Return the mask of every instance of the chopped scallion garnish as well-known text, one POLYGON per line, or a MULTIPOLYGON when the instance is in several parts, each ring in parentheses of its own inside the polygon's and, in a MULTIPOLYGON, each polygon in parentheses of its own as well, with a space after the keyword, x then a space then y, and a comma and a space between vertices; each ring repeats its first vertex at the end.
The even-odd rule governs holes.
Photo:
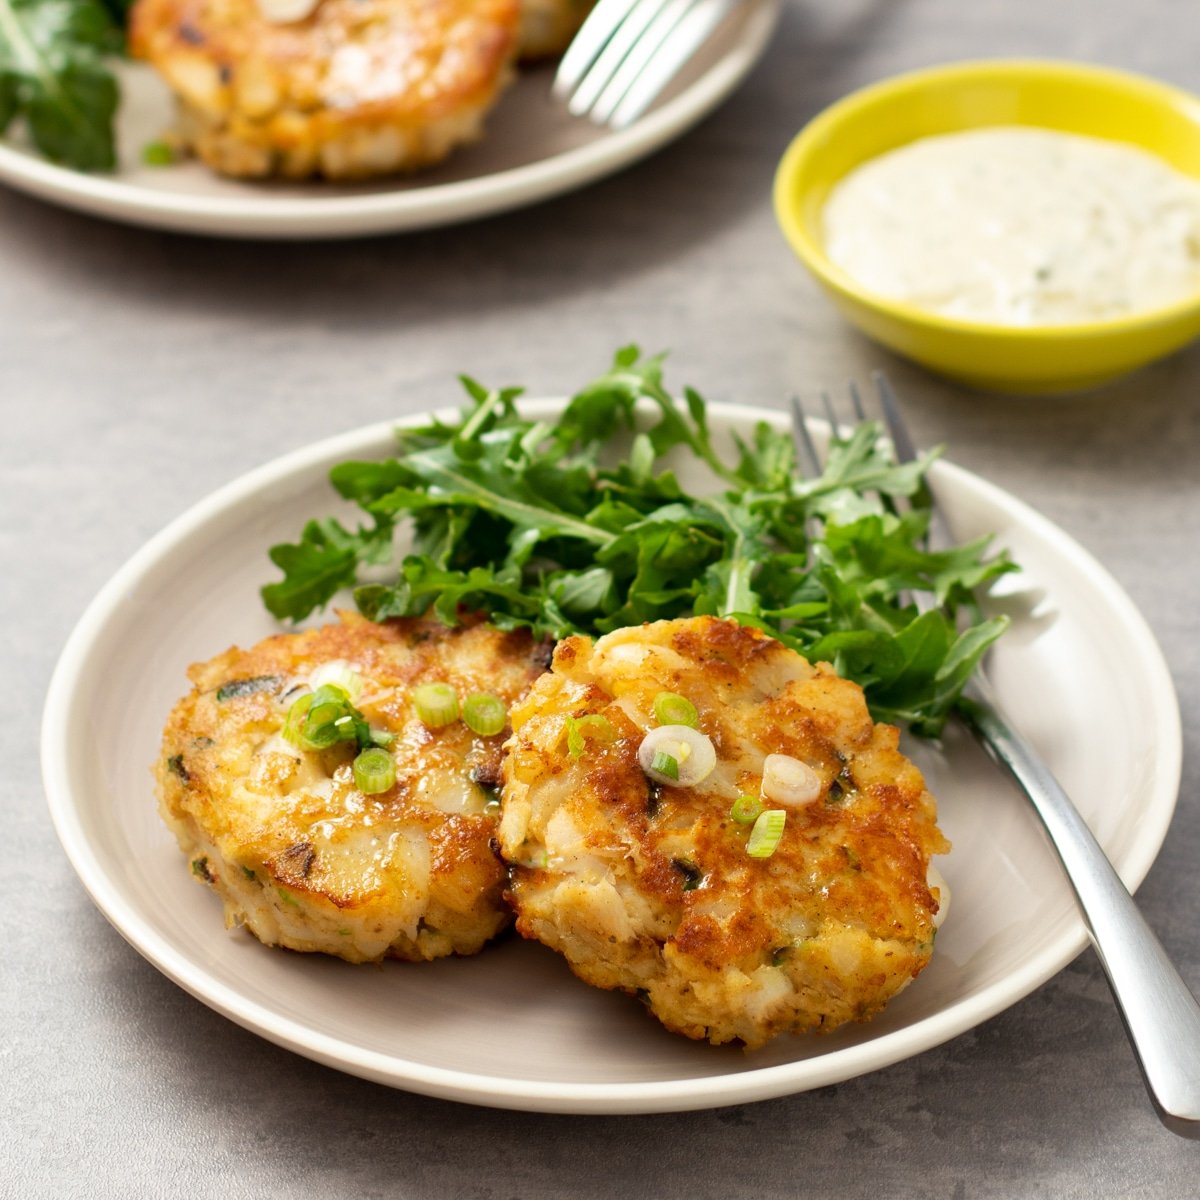
POLYGON ((660 751, 655 754, 651 764, 651 770, 676 781, 679 779, 679 762, 677 758, 665 752, 660 751))
POLYGON ((352 702, 357 703, 361 697, 363 689, 363 678, 348 662, 341 660, 332 660, 319 664, 310 674, 308 680, 310 687, 315 691, 327 684, 337 686, 345 692, 352 702))
POLYGON ((577 718, 568 716, 565 724, 567 739, 568 752, 572 758, 580 758, 586 750, 586 738, 592 738, 606 744, 612 742, 616 736, 616 731, 609 719, 601 714, 592 713, 577 718))
POLYGON ((730 811, 730 817, 739 824, 750 824, 756 821, 763 811, 763 803, 756 797, 749 794, 742 794, 734 802, 730 811))
POLYGON ((345 712, 345 705, 349 702, 344 692, 332 685, 327 685, 321 691, 336 691, 340 693, 339 697, 324 699, 320 698, 321 692, 314 693, 314 700, 307 713, 300 731, 300 744, 307 750, 321 750, 327 748, 343 738, 343 727, 350 718, 345 712))
POLYGON ((582 756, 586 747, 586 743, 582 733, 579 728, 578 719, 568 716, 565 722, 568 752, 571 758, 578 758, 582 756))
POLYGON ((285 740, 297 747, 301 746, 301 736, 300 731, 313 701, 313 693, 306 693, 295 700, 289 708, 282 731, 282 735, 285 740))
POLYGON ((281 733, 285 740, 305 751, 321 751, 343 741, 354 741, 360 750, 374 744, 376 732, 371 729, 362 713, 352 704, 345 690, 334 684, 325 684, 315 691, 299 696, 290 707, 281 733))
POLYGON ((758 816, 750 833, 746 848, 749 856, 757 858, 766 858, 772 856, 780 843, 786 822, 786 811, 781 809, 772 809, 763 812, 758 816))
POLYGON ((506 706, 500 698, 490 693, 476 693, 467 697, 462 708, 462 720, 473 732, 481 736, 493 736, 502 732, 507 723, 508 715, 506 706))
POLYGON ((449 725, 459 718, 459 702, 457 693, 453 687, 446 683, 436 682, 421 685, 414 689, 410 697, 418 718, 426 727, 435 729, 449 725))
POLYGON ((651 730, 643 739, 638 751, 639 764, 652 781, 668 786, 694 787, 710 775, 717 763, 716 749, 711 739, 695 728, 683 725, 665 725, 651 730), (661 756, 669 763, 667 770, 659 770, 658 763, 661 756))
POLYGON ((356 787, 365 795, 373 795, 388 791, 396 783, 396 769, 394 760, 388 751, 380 747, 371 747, 358 754, 353 763, 353 773, 356 787))
POLYGON ((654 716, 659 725, 680 725, 696 728, 699 722, 698 710, 691 702, 681 695, 665 691, 657 694, 653 703, 654 716))
POLYGON ((175 148, 165 141, 154 141, 142 146, 142 160, 145 165, 159 167, 173 165, 177 160, 178 156, 175 148))

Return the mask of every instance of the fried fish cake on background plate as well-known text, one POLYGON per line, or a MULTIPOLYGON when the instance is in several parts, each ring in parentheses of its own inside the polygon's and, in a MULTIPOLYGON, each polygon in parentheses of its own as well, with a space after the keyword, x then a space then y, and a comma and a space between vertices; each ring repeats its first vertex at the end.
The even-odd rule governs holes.
POLYGON ((389 957, 418 960, 476 952, 511 921, 502 897, 506 871, 493 849, 503 733, 481 738, 459 720, 431 730, 415 713, 412 688, 428 682, 448 682, 460 695, 489 692, 511 705, 544 669, 546 651, 526 633, 503 633, 476 620, 451 630, 435 620, 398 620, 377 624, 343 612, 340 624, 270 637, 248 650, 234 648, 190 669, 194 690, 170 712, 156 769, 161 811, 198 876, 223 899, 228 924, 242 924, 266 944, 330 954, 358 963, 389 957), (280 735, 292 706, 324 678, 347 678, 350 671, 362 688, 353 703, 373 727, 395 736, 389 747, 397 781, 380 794, 363 794, 351 768, 357 745, 341 740, 322 750, 302 750, 280 735))
POLYGON ((480 135, 483 118, 511 78, 521 19, 519 0, 321 0, 296 7, 297 19, 269 19, 275 0, 137 0, 130 17, 130 50, 160 71, 180 102, 180 133, 187 146, 218 173, 238 177, 361 179, 416 169, 441 161, 454 147, 480 135))
POLYGON ((570 638, 557 645, 552 668, 513 711, 503 796, 501 849, 514 865, 511 892, 519 931, 563 953, 574 972, 591 984, 636 993, 667 1027, 692 1038, 759 1046, 782 1032, 824 1031, 874 1015, 921 971, 931 958, 939 901, 927 880, 931 856, 950 849, 936 825, 935 804, 918 769, 899 752, 897 729, 872 723, 860 688, 755 630, 703 616, 619 630, 600 639, 570 638), (655 700, 664 694, 682 697, 694 707, 699 730, 715 750, 715 767, 693 786, 656 784, 638 757, 642 742, 657 725, 655 700), (750 827, 730 812, 743 794, 787 813, 782 838, 768 858, 749 854, 750 827), (768 754, 813 782, 811 794, 779 802, 778 780, 763 778, 768 754))
POLYGON ((519 56, 524 60, 536 60, 561 54, 593 8, 593 0, 522 0, 519 56))

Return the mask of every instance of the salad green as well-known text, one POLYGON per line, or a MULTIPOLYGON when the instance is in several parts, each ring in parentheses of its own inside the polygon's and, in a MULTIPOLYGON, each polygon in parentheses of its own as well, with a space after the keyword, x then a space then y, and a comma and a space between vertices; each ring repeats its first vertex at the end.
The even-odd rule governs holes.
POLYGON ((611 369, 573 396, 555 423, 522 417, 516 403, 520 388, 490 389, 463 377, 468 400, 459 420, 397 430, 397 455, 382 462, 344 462, 331 470, 332 486, 369 518, 354 529, 329 516, 308 521, 296 541, 272 546, 269 557, 284 575, 261 590, 266 607, 278 618, 299 621, 351 586, 360 612, 373 619, 426 614, 453 625, 462 611, 484 611, 501 628, 527 627, 540 636, 599 635, 625 625, 695 614, 725 615, 762 629, 813 661, 823 660, 862 685, 876 719, 903 723, 922 734, 937 735, 979 659, 1007 626, 1005 617, 983 618, 974 596, 1014 566, 1005 553, 990 554, 988 537, 938 552, 924 548, 930 505, 924 478, 936 451, 910 464, 896 464, 873 421, 833 439, 824 471, 814 479, 799 478, 791 436, 762 421, 724 457, 713 444, 703 398, 688 387, 678 401, 663 384, 662 360, 629 347, 617 352, 611 369), (683 451, 702 461, 712 478, 712 491, 697 496, 686 491, 663 458, 683 451), (392 547, 403 524, 411 535, 411 551, 396 563, 392 547), (911 597, 928 592, 934 604, 921 612, 911 597), (635 410, 648 410, 650 419, 635 425, 635 410))
POLYGON ((51 161, 83 170, 110 170, 116 164, 113 122, 119 99, 118 86, 105 60, 123 49, 123 0, 0 0, 0 135, 16 122, 23 122, 35 147, 51 161))

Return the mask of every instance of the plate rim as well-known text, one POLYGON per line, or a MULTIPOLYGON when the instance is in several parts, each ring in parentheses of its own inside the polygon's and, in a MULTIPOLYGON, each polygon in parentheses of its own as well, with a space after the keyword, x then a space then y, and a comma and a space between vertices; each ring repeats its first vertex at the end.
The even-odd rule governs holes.
POLYGON ((209 236, 287 240, 310 237, 344 238, 429 229, 464 222, 534 204, 586 185, 647 157, 705 118, 736 89, 766 52, 783 11, 783 0, 754 0, 754 10, 745 15, 739 35, 724 54, 687 88, 622 131, 611 131, 602 138, 522 165, 443 184, 350 196, 195 196, 186 192, 160 191, 112 176, 92 175, 50 162, 0 140, 0 182, 24 193, 73 210, 134 225, 209 236))
MULTIPOLYGON (((234 478, 192 504, 151 537, 121 565, 93 597, 69 635, 54 668, 44 703, 40 750, 44 789, 54 829, 72 866, 94 903, 119 933, 158 970, 210 1008, 268 1041, 325 1065, 381 1084, 444 1099, 512 1110, 584 1114, 630 1114, 708 1109, 807 1091, 890 1066, 952 1039, 1018 1002, 1073 960, 1087 943, 1086 925, 1077 910, 1059 935, 1013 973, 937 1013, 878 1038, 805 1059, 732 1073, 652 1081, 595 1083, 508 1078, 422 1064, 356 1046, 277 1013, 215 979, 156 934, 108 876, 82 830, 67 771, 73 685, 97 638, 136 580, 169 549, 220 514, 252 498, 265 487, 392 441, 394 429, 457 416, 457 407, 447 407, 362 426, 292 450, 234 478)), ((1182 767, 1182 723, 1177 694, 1164 655, 1144 617, 1116 579, 1074 538, 1012 493, 955 464, 939 460, 933 470, 1013 512, 1021 525, 1050 542, 1114 607, 1144 666, 1160 738, 1157 756, 1162 775, 1139 827, 1141 836, 1130 843, 1117 870, 1131 892, 1142 882, 1162 847, 1177 803, 1182 767)), ((782 410, 711 401, 709 416, 735 424, 764 420, 785 429, 788 421, 782 410)), ((521 412, 536 417, 560 412, 564 397, 520 401, 521 412)))

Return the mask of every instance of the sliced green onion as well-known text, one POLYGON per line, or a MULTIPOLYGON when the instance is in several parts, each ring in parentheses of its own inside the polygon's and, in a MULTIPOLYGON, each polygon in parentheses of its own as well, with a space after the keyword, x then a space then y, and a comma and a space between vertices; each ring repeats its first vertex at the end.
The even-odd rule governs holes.
POLYGON ((655 754, 651 764, 650 770, 675 781, 679 780, 679 761, 673 756, 661 751, 655 754))
POLYGON ((781 840, 786 821, 786 811, 781 809, 772 809, 763 812, 758 816, 750 833, 746 848, 749 856, 757 858, 766 858, 772 856, 781 840))
POLYGON ((578 758, 582 756, 587 746, 583 735, 579 728, 579 724, 576 718, 568 716, 565 723, 568 753, 573 758, 578 758))
POLYGON ((333 700, 316 700, 320 693, 314 693, 314 701, 305 716, 300 730, 299 743, 306 750, 321 750, 327 748, 343 738, 339 724, 350 719, 345 712, 344 702, 333 700))
POLYGON ((168 143, 164 141, 154 141, 144 145, 142 149, 142 160, 146 165, 159 167, 173 165, 177 160, 178 156, 176 150, 168 143))
POLYGON ((639 762, 644 772, 654 781, 668 786, 675 784, 681 787, 694 787, 710 775, 717 763, 716 750, 711 740, 699 730, 683 725, 658 726, 649 732, 642 741, 638 751, 639 762), (656 770, 655 761, 658 754, 664 754, 674 761, 677 773, 670 775, 656 770))
POLYGON ((427 683, 419 686, 413 690, 410 698, 419 720, 429 728, 440 728, 450 724, 459 718, 459 703, 457 694, 453 687, 445 683, 427 683))
POLYGON ((567 716, 566 727, 568 752, 572 758, 580 758, 586 750, 586 739, 590 737, 607 744, 612 742, 616 736, 616 731, 611 722, 603 714, 587 714, 578 718, 567 716))
POLYGON ((309 675, 309 684, 315 692, 325 685, 334 685, 340 688, 352 702, 357 703, 363 692, 363 680, 360 674, 345 660, 332 660, 319 664, 309 675))
POLYGON ((493 736, 500 733, 506 727, 508 716, 507 707, 499 697, 489 693, 476 693, 467 697, 462 707, 462 720, 475 733, 481 736, 493 736))
POLYGON ((372 744, 376 746, 385 747, 390 746, 395 740, 395 734, 383 729, 375 727, 369 727, 369 736, 372 744))
POLYGON ((805 762, 792 756, 778 753, 767 755, 764 761, 761 786, 762 794, 768 801, 798 809, 812 804, 820 797, 823 789, 822 777, 805 762))
POLYGON ((680 725, 696 728, 699 722, 698 710, 688 699, 678 694, 664 691, 657 694, 653 703, 654 716, 659 725, 680 725))
POLYGON ((284 739, 298 747, 302 747, 301 732, 307 714, 312 705, 314 697, 312 693, 306 693, 294 701, 288 711, 283 728, 281 732, 284 739))
POLYGON ((740 824, 752 824, 762 814, 764 807, 759 798, 749 794, 742 794, 734 801, 729 814, 734 821, 740 824))
POLYGON ((578 719, 578 725, 580 729, 605 742, 610 742, 616 738, 616 731, 609 719, 602 714, 588 714, 578 719))
POLYGON ((388 751, 379 747, 371 747, 358 754, 353 763, 353 773, 356 787, 365 795, 372 795, 388 791, 396 783, 396 769, 394 760, 388 751))
POLYGON ((304 694, 295 700, 290 707, 281 733, 285 740, 306 751, 321 751, 341 741, 355 742, 360 749, 370 746, 373 739, 372 732, 361 712, 353 706, 345 690, 338 685, 325 684, 313 692, 304 694))

